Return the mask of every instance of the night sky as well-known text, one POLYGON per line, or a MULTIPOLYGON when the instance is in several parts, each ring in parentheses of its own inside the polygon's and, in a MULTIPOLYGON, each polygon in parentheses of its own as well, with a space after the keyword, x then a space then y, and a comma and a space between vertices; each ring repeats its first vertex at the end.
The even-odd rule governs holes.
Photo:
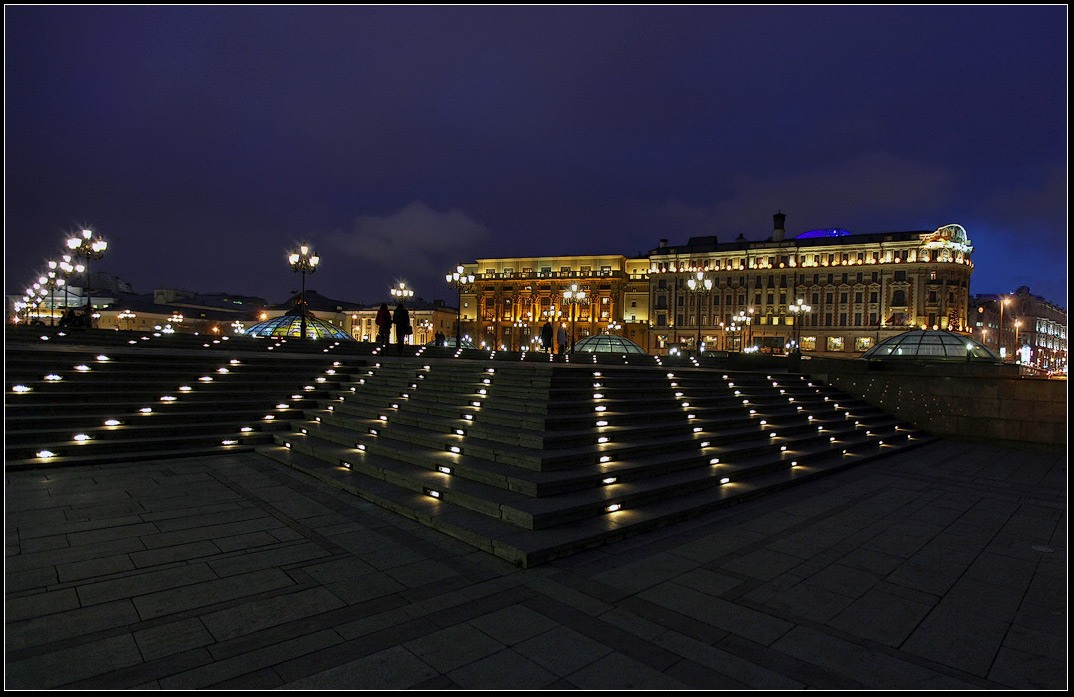
POLYGON ((458 262, 485 257, 607 253, 631 255, 698 235, 761 240, 771 235, 773 212, 787 213, 787 235, 836 226, 857 233, 935 229, 951 222, 964 226, 975 248, 971 293, 1009 292, 1020 285, 1067 307, 1067 7, 1028 7, 227 7, 5 7, 5 291, 20 294, 73 231, 89 226, 109 241, 109 253, 92 267, 128 280, 138 293, 163 288, 255 295, 280 303, 300 284, 284 257, 301 242, 309 242, 323 259, 307 287, 343 301, 380 302, 394 282, 405 279, 424 298, 455 298, 442 276, 458 262))

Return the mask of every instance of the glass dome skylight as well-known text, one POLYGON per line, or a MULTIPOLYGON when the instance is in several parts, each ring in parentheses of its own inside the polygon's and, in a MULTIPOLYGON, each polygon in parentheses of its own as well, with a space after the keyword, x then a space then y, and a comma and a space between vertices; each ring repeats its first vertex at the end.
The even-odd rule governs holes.
POLYGON ((631 354, 643 354, 647 353, 638 344, 624 337, 607 334, 602 334, 584 338, 575 343, 575 352, 606 353, 631 354))
POLYGON ((884 340, 862 354, 862 358, 871 359, 884 359, 947 360, 1001 362, 1000 356, 973 338, 947 331, 929 330, 910 330, 884 340))
MULTIPOLYGON (((301 337, 301 311, 296 308, 283 315, 260 322, 246 329, 244 333, 246 336, 261 337, 301 337)), ((355 340, 351 336, 332 324, 307 313, 306 318, 306 338, 317 339, 355 340)))

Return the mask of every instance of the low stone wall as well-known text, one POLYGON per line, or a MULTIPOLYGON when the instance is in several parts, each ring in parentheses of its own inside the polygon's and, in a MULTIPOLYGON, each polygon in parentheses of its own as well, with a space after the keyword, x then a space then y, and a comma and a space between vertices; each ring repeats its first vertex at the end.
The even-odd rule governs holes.
POLYGON ((1067 444, 1067 381, 1019 376, 1017 367, 958 363, 902 363, 822 358, 801 361, 802 371, 842 391, 862 399, 913 425, 938 436, 969 439, 1003 445, 1063 451, 1067 444))

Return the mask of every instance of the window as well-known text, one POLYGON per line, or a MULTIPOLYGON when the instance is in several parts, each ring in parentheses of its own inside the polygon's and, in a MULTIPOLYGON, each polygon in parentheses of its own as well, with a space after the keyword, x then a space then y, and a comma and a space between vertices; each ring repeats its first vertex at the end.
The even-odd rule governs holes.
POLYGON ((854 326, 861 326, 862 316, 863 315, 859 312, 854 314, 854 326))
POLYGON ((897 290, 892 292, 892 305, 897 306, 906 306, 906 294, 904 290, 897 290))
POLYGON ((827 337, 827 350, 833 352, 840 352, 844 350, 844 342, 842 337, 827 337))
POLYGON ((855 338, 855 351, 859 352, 863 352, 869 349, 873 344, 873 339, 870 337, 860 336, 855 338))
POLYGON ((878 300, 878 293, 874 291, 870 293, 870 298, 869 302, 872 303, 876 303, 878 300))
POLYGON ((833 317, 831 313, 826 313, 825 316, 825 326, 831 326, 832 324, 832 317, 833 317))
POLYGON ((839 320, 839 325, 842 326, 846 326, 847 322, 847 314, 845 313, 840 313, 839 320))
POLYGON ((894 271, 894 281, 906 281, 906 271, 894 271))
POLYGON ((861 303, 863 300, 863 293, 861 292, 855 292, 854 297, 854 302, 857 303, 861 303))
POLYGON ((840 292, 840 303, 844 303, 848 302, 848 293, 844 292, 840 292))
POLYGON ((832 303, 834 299, 834 294, 829 292, 830 293, 826 293, 825 300, 826 303, 832 303))
POLYGON ((811 302, 814 306, 819 304, 819 293, 814 292, 811 296, 811 302))

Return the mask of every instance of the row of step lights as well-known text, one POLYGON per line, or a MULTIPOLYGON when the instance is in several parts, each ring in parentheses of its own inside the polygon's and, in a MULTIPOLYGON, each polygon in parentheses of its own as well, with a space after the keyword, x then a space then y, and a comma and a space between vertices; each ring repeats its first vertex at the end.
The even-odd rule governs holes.
MULTIPOLYGON (((49 450, 40 450, 34 456, 47 460, 61 454, 49 450)), ((77 443, 83 443, 93 439, 88 434, 80 433, 74 435, 72 439, 77 443)), ((112 418, 104 422, 104 427, 117 428, 125 424, 118 419, 112 418)), ((159 398, 162 403, 169 404, 177 401, 178 397, 174 395, 164 395, 159 398)), ((14 385, 12 391, 18 393, 30 392, 32 388, 22 385, 14 385)), ((50 374, 43 377, 49 382, 57 382, 63 379, 62 375, 50 374)), ((239 441, 235 439, 224 439, 221 443, 222 447, 237 445, 239 441)), ((146 406, 140 408, 137 412, 143 415, 153 414, 153 407, 146 406)), ((188 385, 180 385, 178 391, 185 394, 194 392, 193 388, 188 385)), ((240 427, 240 433, 245 434, 253 432, 254 428, 248 425, 240 427)), ((89 366, 82 364, 73 368, 80 372, 87 372, 91 370, 89 366)), ((198 378, 198 382, 209 383, 215 379, 211 376, 207 375, 198 378)), ((97 361, 103 363, 111 360, 107 355, 101 354, 96 357, 97 361)), ((217 369, 217 374, 228 374, 231 369, 227 367, 221 367, 217 369)), ((275 407, 282 411, 290 408, 290 404, 280 403, 275 407)), ((231 359, 228 364, 233 367, 242 364, 238 359, 231 359)), ((290 398, 300 401, 306 398, 300 394, 294 394, 290 398)), ((275 420, 275 415, 270 413, 265 416, 263 420, 270 421, 275 420)), ((308 391, 315 389, 313 385, 307 385, 304 389, 308 391)), ((316 382, 324 382, 327 378, 317 377, 316 382)), ((325 371, 328 374, 334 374, 335 370, 331 368, 325 371)), ((332 366, 339 366, 339 362, 335 361, 332 366)))
MULTIPOLYGON (((45 449, 35 452, 35 457, 41 458, 46 460, 50 458, 58 456, 58 453, 45 449)), ((33 388, 20 384, 12 386, 12 392, 19 394, 24 394, 32 391, 33 388)), ((47 382, 54 383, 59 382, 63 380, 63 376, 55 373, 51 373, 42 377, 47 382)), ((93 370, 87 364, 80 364, 73 367, 73 369, 81 373, 93 370)), ((90 439, 86 434, 77 434, 72 438, 77 442, 84 442, 90 439)), ((97 363, 105 363, 111 359, 105 354, 100 354, 96 356, 97 363)), ((119 423, 110 423, 111 420, 104 425, 109 426, 119 425, 119 423)), ((39 338, 43 340, 49 340, 48 336, 43 335, 39 338)), ((59 332, 58 336, 65 336, 65 333, 59 332)))

